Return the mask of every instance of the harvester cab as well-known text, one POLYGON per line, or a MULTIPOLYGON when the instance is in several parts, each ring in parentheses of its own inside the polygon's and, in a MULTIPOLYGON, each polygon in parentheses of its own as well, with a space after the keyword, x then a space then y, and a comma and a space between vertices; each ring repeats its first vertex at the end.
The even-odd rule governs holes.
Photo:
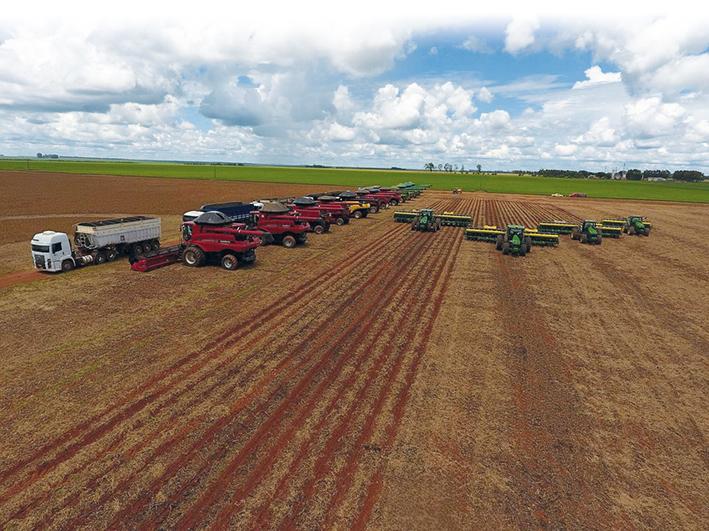
POLYGON ((440 230, 441 226, 441 221, 435 215, 433 209, 420 209, 417 214, 411 225, 411 230, 427 232, 431 231, 434 232, 440 230))
POLYGON ((586 243, 598 245, 602 244, 602 234, 597 222, 593 220, 585 220, 571 234, 572 239, 581 241, 581 243, 586 243))
POLYGON ((649 236, 651 228, 651 225, 647 222, 643 216, 634 215, 627 217, 625 225, 623 231, 628 234, 633 235, 638 235, 649 236))
POLYGON ((497 235, 496 244, 496 249, 501 251, 505 254, 524 256, 531 251, 532 243, 531 237, 525 235, 525 227, 520 225, 507 225, 504 234, 497 235))

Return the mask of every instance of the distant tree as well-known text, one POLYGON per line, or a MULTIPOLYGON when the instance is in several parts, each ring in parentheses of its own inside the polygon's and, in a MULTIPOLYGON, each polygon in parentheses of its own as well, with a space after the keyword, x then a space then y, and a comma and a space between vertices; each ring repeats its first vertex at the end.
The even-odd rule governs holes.
POLYGON ((670 179, 671 177, 671 172, 668 170, 645 170, 642 174, 643 179, 655 178, 659 178, 670 179))
POLYGON ((673 173, 672 176, 673 179, 678 180, 692 182, 698 182, 704 180, 704 175, 702 172, 693 170, 678 170, 673 173))
POLYGON ((444 171, 448 172, 452 172, 453 168, 453 166, 449 163, 445 163, 444 168, 443 166, 444 171))
POLYGON ((637 169, 631 169, 627 171, 626 175, 626 179, 629 180, 637 181, 642 180, 643 176, 643 174, 641 170, 637 169))
POLYGON ((443 171, 443 164, 439 163, 438 165, 438 169, 439 171, 443 171))
POLYGON ((458 169, 458 164, 454 164, 454 171, 456 171, 457 173, 458 169))
POLYGON ((460 169, 461 174, 466 172, 464 164, 461 164, 460 169))
POLYGON ((36 156, 38 158, 42 158, 43 156, 43 154, 41 153, 37 153, 36 156))
POLYGON ((482 168, 480 164, 477 164, 476 166, 478 173, 481 173, 482 172, 482 168))

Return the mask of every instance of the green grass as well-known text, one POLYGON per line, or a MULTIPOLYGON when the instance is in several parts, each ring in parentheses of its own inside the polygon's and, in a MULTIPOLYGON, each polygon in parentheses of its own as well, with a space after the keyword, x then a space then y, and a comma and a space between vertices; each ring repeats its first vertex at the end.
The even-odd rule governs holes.
POLYGON ((574 192, 586 193, 590 197, 603 198, 654 200, 709 203, 709 183, 684 183, 674 182, 662 183, 552 178, 535 176, 458 174, 433 173, 422 171, 373 170, 258 166, 231 166, 141 162, 38 160, 0 159, 0 170, 22 170, 92 174, 223 180, 324 185, 336 187, 353 187, 377 184, 385 186, 407 181, 432 184, 434 189, 447 190, 461 188, 466 191, 484 191, 494 193, 510 193, 544 195, 555 193, 568 194, 574 192))

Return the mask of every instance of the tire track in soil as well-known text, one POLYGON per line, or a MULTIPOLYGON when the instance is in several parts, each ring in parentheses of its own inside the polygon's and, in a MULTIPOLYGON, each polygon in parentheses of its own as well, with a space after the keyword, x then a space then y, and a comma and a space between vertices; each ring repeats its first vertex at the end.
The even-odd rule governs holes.
MULTIPOLYGON (((398 332, 387 338, 387 346, 381 354, 383 362, 393 360, 391 367, 384 373, 385 380, 379 388, 379 394, 371 406, 366 406, 365 397, 374 392, 371 388, 375 387, 370 376, 366 377, 350 407, 342 416, 339 423, 330 434, 314 465, 314 473, 299 490, 298 498, 291 507, 289 515, 283 519, 282 524, 293 521, 314 495, 316 486, 324 476, 331 472, 328 466, 336 456, 342 458, 343 438, 355 435, 348 428, 359 423, 355 421, 364 413, 369 412, 352 450, 353 455, 344 454, 348 463, 365 448, 365 444, 381 414, 386 399, 404 362, 405 354, 411 345, 407 344, 396 346, 394 339, 398 336, 412 337, 416 335, 417 322, 427 308, 426 303, 437 286, 437 281, 444 268, 440 267, 449 256, 460 234, 459 230, 452 228, 443 243, 444 249, 433 263, 425 259, 429 266, 425 270, 433 282, 422 285, 416 280, 409 281, 419 289, 413 308, 413 315, 410 311, 401 316, 397 325, 390 329, 398 332), (439 271, 431 277, 430 272, 434 270, 439 271), (410 329, 405 326, 410 324, 410 329)), ((256 528, 271 527, 270 518, 265 514, 268 509, 265 505, 258 512, 256 528)), ((298 462, 293 463, 279 486, 280 490, 284 489, 298 462)), ((349 464, 340 477, 348 478, 352 470, 349 464)), ((303 449, 298 457, 302 459, 303 449)), ((312 439, 306 444, 313 444, 312 439)), ((329 527, 326 522, 323 527, 329 527)))
MULTIPOLYGON (((208 391, 223 383, 223 381, 228 381, 230 377, 234 375, 234 371, 232 370, 214 384, 207 390, 191 401, 192 404, 198 403, 208 397, 208 391)), ((238 387, 242 383, 247 380, 257 372, 265 364, 267 360, 264 359, 259 365, 259 366, 253 369, 241 380, 234 385, 234 387, 238 387)), ((135 454, 140 449, 148 444, 150 437, 148 437, 137 444, 138 448, 134 447, 128 450, 128 454, 135 454)), ((169 403, 172 404, 175 398, 180 396, 190 390, 191 390, 191 387, 186 387, 179 392, 178 395, 174 395, 170 397, 169 403)), ((160 455, 162 451, 166 449, 163 442, 154 453, 153 457, 160 455)), ((241 350, 253 343, 261 339, 262 338, 254 338, 250 343, 240 345, 241 350)), ((158 427, 153 433, 153 435, 163 433, 162 427, 158 427)), ((125 485, 126 481, 134 479, 136 474, 133 475, 122 482, 121 481, 121 486, 125 485)), ((212 372, 223 367, 227 363, 233 360, 227 360, 214 370, 212 372)), ((100 505, 106 501, 108 497, 104 496, 97 505, 100 505)), ((172 420, 176 419, 179 415, 179 411, 176 411, 173 415, 172 420)), ((142 471, 142 469, 150 464, 150 459, 148 459, 143 467, 138 472, 142 471)), ((114 463, 113 468, 119 468, 123 463, 114 463)), ((97 479, 103 477, 108 472, 98 474, 97 479)), ((391 247, 390 251, 395 254, 397 247, 391 247)), ((293 336, 297 337, 300 332, 299 332, 297 328, 293 336)), ((385 255, 379 254, 377 255, 380 259, 385 255)), ((309 323, 304 323, 303 328, 307 327, 309 323)), ((179 441, 172 441, 175 445, 181 441, 179 441)), ((169 425, 170 419, 164 422, 169 425)), ((271 321, 269 325, 273 326, 273 321, 271 321)), ((290 341, 287 337, 284 341, 290 341)), ((313 300, 317 302, 317 297, 313 300)), ((228 390, 223 393, 228 394, 228 390)), ((304 307, 300 307, 301 311, 304 307)), ((328 284, 330 287, 332 284, 328 284)), ((255 357, 255 355, 251 357, 255 357)))
MULTIPOLYGON (((294 293, 285 295, 257 313, 261 320, 249 319, 253 324, 245 329, 239 326, 228 329, 197 354, 211 354, 217 348, 227 348, 230 344, 224 345, 223 341, 234 343, 248 334, 257 332, 260 326, 273 326, 269 319, 281 313, 283 306, 293 308, 292 302, 296 302, 307 294, 313 295, 314 290, 312 286, 319 279, 333 276, 340 273, 345 275, 366 259, 376 256, 378 251, 389 243, 389 239, 394 238, 397 232, 404 232, 403 228, 389 233, 390 238, 384 238, 377 244, 358 256, 358 250, 345 257, 340 265, 333 269, 326 270, 313 280, 302 283, 294 293), (237 335, 229 338, 229 333, 237 330, 237 335)), ((0 505, 39 480, 51 470, 74 455, 82 448, 98 440, 98 435, 105 433, 130 416, 125 412, 120 412, 95 430, 88 433, 80 442, 70 446, 49 462, 43 463, 25 480, 16 483, 0 495, 0 505)), ((57 445, 50 443, 39 450, 29 458, 14 465, 0 476, 0 482, 7 481, 25 466, 41 457, 43 449, 51 449, 57 445)), ((59 439, 64 442, 68 442, 80 435, 83 430, 97 420, 101 420, 101 413, 69 430, 59 439)), ((137 413, 147 405, 147 401, 152 401, 169 389, 163 389, 159 392, 143 397, 129 406, 128 413, 137 413)), ((198 355, 192 354, 184 357, 156 377, 150 378, 140 389, 154 382, 158 383, 166 378, 174 367, 181 365, 198 355)), ((181 382, 180 374, 171 383, 175 384, 181 382)), ((117 406, 126 405, 129 401, 123 400, 117 406)), ((107 412, 118 408, 114 404, 107 412)), ((139 391, 134 391, 127 396, 131 397, 139 391)), ((195 368, 189 367, 191 374, 195 368)))
MULTIPOLYGON (((384 441, 381 445, 381 451, 385 454, 390 450, 395 440, 403 418, 413 384, 430 339, 435 322, 439 314, 449 286, 453 268, 463 240, 458 238, 449 249, 444 261, 432 285, 432 289, 428 297, 424 301, 432 299, 440 281, 440 288, 438 296, 434 298, 431 314, 427 320, 419 342, 414 352, 413 359, 407 368, 403 385, 394 399, 394 404, 391 421, 385 429, 384 441), (446 273, 441 278, 444 268, 446 273)), ((337 489, 326 514, 325 529, 335 525, 336 511, 347 495, 354 481, 354 477, 367 440, 371 437, 371 431, 357 443, 356 454, 347 461, 347 465, 336 481, 337 489)), ((365 489, 364 500, 360 511, 354 522, 353 528, 364 528, 377 501, 382 487, 384 467, 384 461, 382 461, 371 477, 370 483, 365 489)))
MULTIPOLYGON (((366 304, 356 305, 359 318, 353 318, 343 315, 345 330, 333 337, 323 333, 322 329, 313 331, 313 337, 303 341, 301 350, 305 350, 315 336, 325 336, 322 342, 334 345, 321 354, 314 364, 308 367, 309 357, 305 357, 289 374, 282 375, 285 381, 300 368, 306 369, 306 373, 293 387, 287 396, 264 423, 260 425, 251 440, 256 442, 246 446, 251 448, 255 447, 270 430, 273 423, 280 424, 284 410, 296 402, 295 397, 302 396, 303 390, 307 388, 317 374, 326 368, 337 349, 344 349, 344 344, 355 343, 363 333, 367 333, 367 328, 362 327, 357 335, 353 333, 360 325, 360 321, 387 302, 386 296, 382 298, 374 296, 378 290, 376 279, 380 276, 393 282, 403 269, 407 260, 401 260, 402 265, 395 268, 391 265, 376 272, 374 277, 369 280, 370 287, 362 292, 363 297, 370 301, 366 304)), ((160 488, 174 473, 186 464, 186 460, 192 457, 214 436, 228 426, 242 409, 241 404, 237 403, 238 407, 232 407, 232 411, 211 427, 208 435, 195 442, 187 453, 172 462, 161 476, 152 483, 146 495, 142 496, 116 516, 109 527, 119 524, 144 509, 160 488)), ((180 486, 180 496, 186 492, 186 488, 192 486, 202 478, 201 469, 189 481, 180 486)), ((420 251, 422 244, 411 248, 404 257, 412 257, 420 251)), ((214 456, 205 462, 208 467, 215 458, 222 456, 214 456)), ((260 408, 264 410, 272 402, 268 400, 260 408)), ((331 326, 338 327, 338 321, 331 321, 331 326)), ((317 344, 313 351, 320 352, 317 344)), ((252 416, 256 417, 260 411, 258 411, 252 416)), ((290 352, 289 359, 295 354, 290 352)), ((225 453, 229 448, 222 448, 225 453)), ((351 301, 345 301, 346 305, 351 301)))
MULTIPOLYGON (((81 442, 73 445, 47 463, 43 463, 27 480, 16 483, 0 496, 0 504, 4 503, 40 479, 51 470, 77 453, 80 449, 89 444, 96 442, 99 434, 103 435, 129 416, 122 412, 107 421, 108 422, 87 435, 81 442)), ((280 307, 277 307, 264 315, 263 321, 258 321, 246 331, 238 326, 231 329, 237 331, 237 336, 230 339, 227 345, 213 345, 208 352, 207 347, 199 353, 212 352, 219 347, 225 348, 246 336, 248 332, 258 332, 258 324, 272 326, 273 322, 268 320, 279 313, 280 307)), ((379 256, 375 252, 381 247, 385 246, 388 240, 384 240, 381 245, 352 261, 344 261, 339 271, 335 270, 325 271, 321 276, 333 275, 343 271, 346 265, 348 270, 353 268, 367 257, 379 256)), ((291 296, 284 296, 286 306, 295 307, 291 303, 308 294, 312 295, 317 291, 312 289, 310 285, 313 281, 302 284, 305 289, 298 290, 291 296)), ((129 406, 129 412, 135 414, 144 408, 147 404, 148 399, 153 400, 168 390, 163 388, 160 393, 155 393, 138 401, 129 406)), ((4 477, 0 476, 4 480, 11 476, 11 472, 21 469, 22 461, 11 469, 4 477)), ((211 343, 215 343, 224 337, 228 338, 228 331, 211 343)), ((183 381, 179 377, 174 383, 183 381)), ((398 232, 404 232, 402 227, 398 232)), ((395 234, 398 231, 391 231, 395 234)), ((194 373, 194 369, 189 372, 194 373)))
POLYGON ((611 483, 600 462, 588 454, 576 434, 586 434, 590 428, 580 401, 573 391, 571 368, 564 360, 554 337, 543 320, 542 313, 525 287, 527 280, 523 270, 501 254, 494 254, 497 260, 499 304, 509 346, 514 402, 512 441, 517 461, 510 465, 509 475, 513 484, 513 492, 505 504, 508 517, 512 518, 515 526, 530 527, 548 526, 564 528, 595 527, 611 503, 605 486, 611 483))
MULTIPOLYGON (((376 342, 363 343, 350 375, 340 386, 337 393, 323 409, 323 413, 318 422, 310 431, 310 436, 302 443, 278 484, 275 492, 269 499, 279 499, 292 481, 299 466, 332 416, 332 411, 339 405, 345 392, 352 389, 358 377, 362 377, 361 366, 366 362, 378 343, 386 342, 386 346, 370 366, 361 382, 356 383, 360 386, 350 403, 347 411, 340 415, 340 422, 332 431, 324 450, 320 454, 319 460, 328 459, 324 456, 331 456, 341 438, 349 427, 359 415, 356 408, 361 407, 370 388, 376 385, 375 381, 383 366, 396 356, 394 337, 408 334, 405 324, 412 322, 411 314, 402 314, 393 327, 390 322, 382 321, 370 335, 376 342), (380 335, 388 329, 397 332, 387 339, 380 335)), ((314 400, 304 408, 302 417, 279 439, 265 459, 260 462, 241 488, 237 489, 230 501, 218 515, 215 526, 219 528, 227 527, 235 512, 239 510, 245 498, 251 495, 258 484, 285 448, 290 444, 295 433, 300 427, 314 405, 314 400)), ((421 282, 426 280, 430 267, 442 261, 442 253, 433 264, 425 262, 416 273, 416 278, 407 278, 403 290, 398 291, 396 300, 407 301, 414 291, 420 298, 423 292, 421 282)), ((254 512, 258 515, 248 524, 262 530, 271 527, 268 501, 254 512)), ((443 244, 428 248, 432 254, 438 251, 443 244)), ((453 235, 449 233, 447 240, 451 240, 453 235)))

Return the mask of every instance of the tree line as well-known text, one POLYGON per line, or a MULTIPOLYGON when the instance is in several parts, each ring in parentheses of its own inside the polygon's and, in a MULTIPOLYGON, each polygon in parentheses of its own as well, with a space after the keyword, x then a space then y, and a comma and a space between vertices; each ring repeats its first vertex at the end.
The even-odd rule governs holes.
MULTIPOLYGON (((629 169, 625 175, 625 179, 636 181, 660 178, 663 179, 670 179, 689 182, 696 182, 703 181, 705 177, 702 172, 694 170, 679 170, 672 172, 668 170, 649 170, 629 169)), ((569 170, 542 169, 535 173, 541 176, 569 178, 588 178, 611 179, 613 174, 609 172, 591 172, 584 170, 569 170)))

